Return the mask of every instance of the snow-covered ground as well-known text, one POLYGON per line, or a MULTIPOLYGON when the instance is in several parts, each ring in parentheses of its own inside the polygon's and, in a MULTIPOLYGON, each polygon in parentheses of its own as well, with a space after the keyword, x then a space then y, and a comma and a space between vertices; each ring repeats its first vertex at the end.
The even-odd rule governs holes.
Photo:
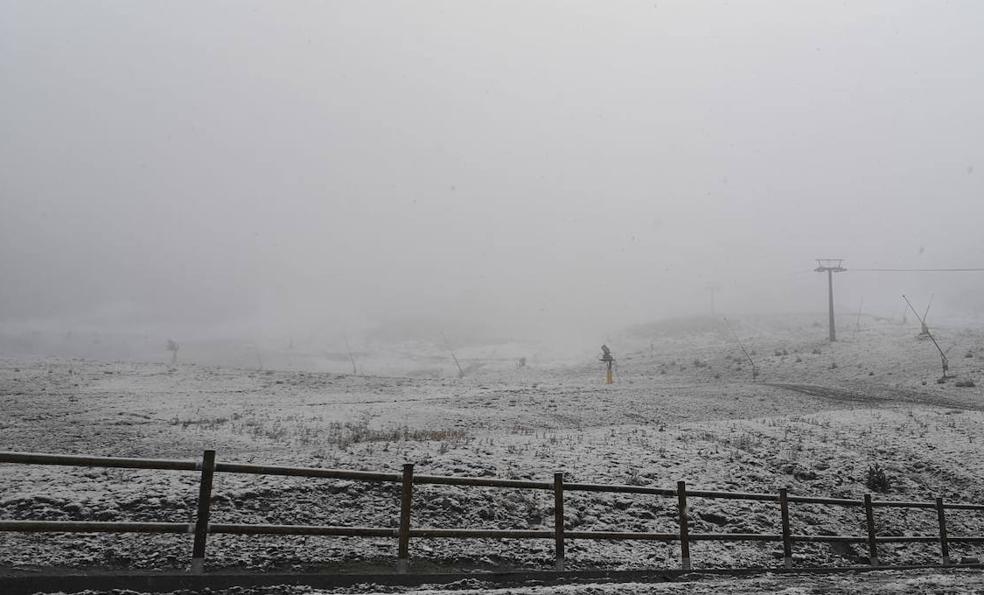
MULTIPOLYGON (((793 494, 860 498, 869 465, 882 465, 893 484, 884 499, 984 502, 980 441, 984 439, 983 330, 963 328, 935 328, 956 377, 938 385, 940 362, 932 342, 916 337, 919 327, 866 318, 840 330, 839 343, 827 344, 824 320, 803 316, 730 322, 758 369, 757 379, 728 326, 713 320, 675 321, 631 329, 610 338, 618 360, 617 383, 606 387, 600 362, 529 357, 524 368, 516 364, 522 347, 473 347, 457 353, 469 372, 461 379, 450 360, 416 376, 358 376, 295 370, 248 370, 181 364, 104 363, 79 360, 0 360, 0 450, 197 459, 205 448, 216 448, 219 460, 397 471, 404 462, 415 462, 417 473, 547 479, 559 469, 572 481, 672 486, 680 479, 695 487, 772 493, 787 485, 793 494)), ((0 470, 0 519, 191 521, 198 489, 194 473, 1 465, 0 470)), ((218 475, 212 522, 395 526, 399 512, 397 487, 270 477, 218 475)), ((190 536, 120 535, 32 535, 0 533, 0 572, 19 572, 42 566, 118 568, 184 568, 190 556, 190 536)), ((389 569, 395 561, 396 542, 388 539, 211 536, 208 567, 389 569)), ((416 527, 551 528, 552 496, 541 492, 429 486, 417 488, 413 522, 416 527)), ((550 541, 416 540, 410 546, 417 569, 550 568, 553 554, 550 541)), ((674 531, 675 499, 570 493, 566 506, 568 527, 584 530, 674 531)), ((572 541, 566 553, 570 567, 652 568, 678 566, 678 544, 572 541)), ((775 504, 692 500, 693 532, 779 532, 779 514, 775 504)), ((691 546, 695 568, 780 565, 781 551, 776 543, 725 544, 699 541, 691 546)), ((793 504, 793 533, 863 534, 861 510, 793 504)), ((935 534, 935 512, 878 509, 880 534, 935 534)), ((802 544, 793 548, 798 565, 863 563, 866 553, 861 546, 802 544)), ((888 563, 937 561, 936 545, 882 545, 881 559, 888 563)), ((984 515, 952 512, 947 520, 952 535, 984 535, 984 515)), ((400 362, 395 348, 375 357, 380 369, 421 370, 419 349, 400 362)), ((951 546, 954 556, 980 556, 980 546, 951 546)))

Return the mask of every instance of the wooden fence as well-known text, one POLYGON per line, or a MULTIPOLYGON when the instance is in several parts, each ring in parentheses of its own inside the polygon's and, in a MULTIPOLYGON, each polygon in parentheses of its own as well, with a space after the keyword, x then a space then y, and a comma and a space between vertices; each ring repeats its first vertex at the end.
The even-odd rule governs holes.
POLYGON ((402 473, 352 471, 333 469, 272 466, 216 462, 215 451, 207 450, 199 461, 83 456, 9 452, 0 452, 0 463, 6 463, 200 472, 196 519, 193 523, 159 522, 115 522, 0 520, 0 531, 41 533, 68 532, 103 533, 189 533, 194 535, 191 572, 203 572, 208 534, 392 537, 398 540, 398 572, 406 572, 409 565, 409 545, 411 538, 441 538, 550 539, 554 540, 556 567, 563 570, 566 540, 634 540, 679 542, 682 569, 691 569, 690 543, 696 541, 741 542, 745 541, 782 542, 785 568, 792 568, 793 544, 817 542, 866 543, 870 564, 878 565, 878 543, 939 543, 942 565, 950 565, 949 543, 984 543, 984 536, 951 536, 947 534, 945 515, 946 510, 984 511, 984 504, 945 503, 941 497, 934 502, 874 501, 869 493, 860 500, 790 495, 785 487, 776 494, 699 490, 688 489, 684 481, 679 481, 675 489, 628 485, 610 485, 565 482, 563 473, 555 473, 552 481, 541 481, 423 475, 415 475, 412 464, 403 465, 402 473), (402 484, 399 528, 254 524, 223 524, 209 522, 214 473, 231 473, 338 479, 402 484), (552 530, 531 530, 414 528, 410 525, 414 485, 449 485, 553 491, 555 516, 552 530), (565 529, 564 496, 566 492, 597 492, 676 497, 678 510, 678 531, 670 533, 605 531, 575 531, 565 529), (687 501, 693 498, 770 502, 778 505, 781 521, 781 532, 776 534, 722 533, 691 533, 687 501), (864 536, 792 534, 790 524, 789 505, 794 503, 864 508, 867 532, 864 536), (936 509, 938 521, 938 534, 913 536, 877 536, 874 514, 876 508, 936 509))

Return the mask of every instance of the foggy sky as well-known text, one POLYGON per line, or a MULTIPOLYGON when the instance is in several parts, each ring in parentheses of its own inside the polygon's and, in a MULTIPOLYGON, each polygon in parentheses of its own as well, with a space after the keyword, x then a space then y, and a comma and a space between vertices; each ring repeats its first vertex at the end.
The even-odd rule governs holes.
MULTIPOLYGON (((560 327, 601 328, 708 310, 708 283, 720 284, 719 311, 825 311, 825 280, 813 271, 815 257, 845 257, 847 268, 984 266, 984 5, 979 2, 667 2, 129 2, 0 0, 0 326, 131 329, 206 335, 361 329, 389 320, 426 319, 444 327, 476 322, 501 332, 534 333, 560 327)), ((847 273, 837 276, 838 305, 900 312, 902 290, 954 312, 975 313, 984 277, 847 273)))

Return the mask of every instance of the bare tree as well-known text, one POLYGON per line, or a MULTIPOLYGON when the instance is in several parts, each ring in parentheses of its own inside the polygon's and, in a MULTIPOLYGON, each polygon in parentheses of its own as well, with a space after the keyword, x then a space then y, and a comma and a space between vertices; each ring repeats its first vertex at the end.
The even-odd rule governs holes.
POLYGON ((753 381, 756 380, 759 373, 756 365, 750 354, 748 352, 735 331, 730 324, 726 316, 723 320, 732 334, 742 352, 745 356, 752 368, 752 375, 753 381))
POLYGON ((462 378, 466 375, 460 364, 457 358, 445 333, 442 332, 442 336, 444 340, 446 346, 458 370, 458 377, 462 378))
MULTIPOLYGON (((932 342, 938 351, 941 361, 942 375, 939 381, 943 382, 948 378, 949 366, 949 362, 945 351, 941 348, 933 334, 931 333, 926 321, 926 316, 928 315, 929 307, 928 305, 923 316, 920 316, 911 303, 907 296, 904 293, 902 296, 908 307, 920 321, 922 328, 920 335, 928 337, 932 342)), ((932 296, 929 303, 932 304, 932 296)))
POLYGON ((352 367, 352 374, 358 376, 358 370, 354 356, 352 352, 350 344, 346 333, 343 333, 343 337, 346 348, 352 367))

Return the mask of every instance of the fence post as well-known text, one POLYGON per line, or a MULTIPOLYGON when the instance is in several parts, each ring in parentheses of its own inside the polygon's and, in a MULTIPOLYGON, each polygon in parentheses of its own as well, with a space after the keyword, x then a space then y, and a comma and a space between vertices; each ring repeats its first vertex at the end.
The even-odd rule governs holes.
POLYGON ((788 488, 781 488, 779 491, 779 501, 781 510, 782 532, 784 568, 792 568, 792 545, 788 504, 788 488))
POLYGON ((403 464, 401 504, 399 531, 398 560, 397 572, 401 573, 406 573, 409 569, 409 552, 410 530, 411 510, 413 491, 413 464, 403 464))
POLYGON ((564 486, 563 472, 555 472, 554 477, 554 522, 555 544, 555 564, 556 570, 560 571, 564 570, 565 562, 565 525, 564 498, 563 494, 564 486))
POLYGON ((688 511, 685 481, 678 481, 677 487, 679 518, 679 530, 681 545, 681 565, 684 570, 691 570, 691 564, 689 546, 688 511))
POLYGON ((215 465, 215 458, 216 452, 212 450, 205 450, 202 457, 198 502, 191 565, 191 572, 195 574, 203 574, 210 513, 210 505, 215 465))
POLYGON ((869 554, 869 559, 870 565, 875 566, 879 565, 877 550, 876 534, 873 511, 871 494, 864 494, 864 503, 867 531, 867 539, 869 554))
POLYGON ((944 507, 942 498, 938 497, 936 500, 936 505, 938 517, 939 527, 940 542, 942 562, 943 565, 948 565, 952 564, 949 553, 948 540, 946 528, 944 507))

